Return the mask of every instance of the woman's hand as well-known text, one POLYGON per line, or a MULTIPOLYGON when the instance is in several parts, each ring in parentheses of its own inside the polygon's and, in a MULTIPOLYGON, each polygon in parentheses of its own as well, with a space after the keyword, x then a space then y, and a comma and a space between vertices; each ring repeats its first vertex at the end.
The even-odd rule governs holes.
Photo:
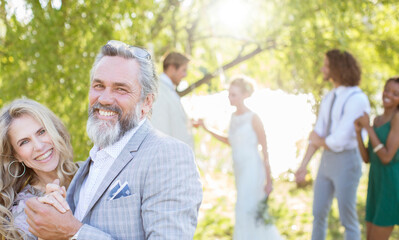
POLYGON ((204 125, 204 120, 202 119, 198 119, 197 122, 197 126, 200 127, 200 126, 204 128, 205 128, 204 125))
POLYGON ((359 118, 355 120, 354 124, 356 133, 360 133, 363 128, 361 125, 359 119, 358 121, 359 118))
POLYGON ((264 190, 267 196, 269 196, 273 189, 273 185, 271 180, 268 180, 264 187, 264 190))
POLYGON ((65 198, 66 198, 66 190, 64 186, 60 187, 59 184, 59 179, 55 179, 53 183, 50 183, 46 185, 46 193, 43 197, 39 197, 38 200, 43 203, 45 203, 51 205, 56 208, 59 212, 64 213, 69 210, 70 210, 70 208, 65 198))
POLYGON ((369 115, 366 113, 364 113, 364 115, 360 117, 355 120, 355 129, 357 124, 358 125, 363 128, 371 127, 370 126, 370 122, 369 115))

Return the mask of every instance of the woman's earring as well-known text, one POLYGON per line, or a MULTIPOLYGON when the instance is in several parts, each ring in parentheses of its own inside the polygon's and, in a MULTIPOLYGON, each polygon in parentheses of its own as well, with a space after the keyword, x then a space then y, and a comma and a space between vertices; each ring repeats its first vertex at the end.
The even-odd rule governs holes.
POLYGON ((15 178, 19 178, 23 176, 24 175, 26 171, 26 167, 22 161, 21 163, 23 167, 23 172, 19 175, 14 175, 12 174, 10 169, 12 164, 16 163, 20 163, 19 162, 15 160, 11 162, 10 163, 8 166, 8 171, 11 176, 15 178))

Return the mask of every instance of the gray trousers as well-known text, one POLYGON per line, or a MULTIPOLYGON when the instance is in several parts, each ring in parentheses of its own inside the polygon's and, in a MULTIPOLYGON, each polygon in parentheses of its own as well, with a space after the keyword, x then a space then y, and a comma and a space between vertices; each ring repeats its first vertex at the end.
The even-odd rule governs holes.
POLYGON ((336 197, 338 202, 339 214, 341 224, 345 227, 345 240, 360 240, 361 236, 356 208, 356 195, 360 177, 361 177, 361 159, 358 150, 354 149, 336 153, 325 149, 322 155, 321 161, 314 187, 313 214, 314 218, 313 223, 312 240, 324 240, 326 236, 328 214, 330 210, 333 198, 336 197))

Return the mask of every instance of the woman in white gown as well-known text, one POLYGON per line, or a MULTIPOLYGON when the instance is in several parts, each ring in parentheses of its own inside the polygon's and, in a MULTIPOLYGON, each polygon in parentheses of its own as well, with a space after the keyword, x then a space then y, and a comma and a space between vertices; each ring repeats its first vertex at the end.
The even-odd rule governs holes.
POLYGON ((282 239, 278 231, 274 225, 266 225, 256 221, 257 206, 262 199, 272 191, 272 183, 271 172, 268 158, 266 137, 262 122, 258 116, 254 113, 244 104, 244 100, 251 95, 254 90, 253 85, 250 80, 244 77, 238 77, 231 82, 229 90, 229 96, 230 104, 236 107, 236 111, 232 114, 230 124, 228 138, 205 126, 202 120, 197 123, 216 138, 232 147, 233 163, 236 187, 237 191, 237 199, 235 211, 235 217, 234 240, 260 240, 264 239, 271 240, 277 240, 282 239), (258 147, 259 143, 261 145, 263 158, 259 155, 258 147))

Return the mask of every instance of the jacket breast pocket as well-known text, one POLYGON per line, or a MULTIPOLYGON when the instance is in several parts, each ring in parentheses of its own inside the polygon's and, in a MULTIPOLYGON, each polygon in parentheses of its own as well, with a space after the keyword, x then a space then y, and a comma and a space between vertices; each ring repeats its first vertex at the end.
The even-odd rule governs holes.
POLYGON ((134 194, 133 192, 133 194, 128 196, 117 198, 118 199, 107 200, 105 204, 103 204, 110 208, 118 208, 123 209, 132 208, 138 206, 140 206, 140 203, 139 194, 134 194))
POLYGON ((92 212, 91 218, 88 224, 98 228, 110 234, 115 237, 115 239, 142 239, 142 225, 140 195, 137 193, 131 195, 111 200, 105 200, 100 203, 92 212))

